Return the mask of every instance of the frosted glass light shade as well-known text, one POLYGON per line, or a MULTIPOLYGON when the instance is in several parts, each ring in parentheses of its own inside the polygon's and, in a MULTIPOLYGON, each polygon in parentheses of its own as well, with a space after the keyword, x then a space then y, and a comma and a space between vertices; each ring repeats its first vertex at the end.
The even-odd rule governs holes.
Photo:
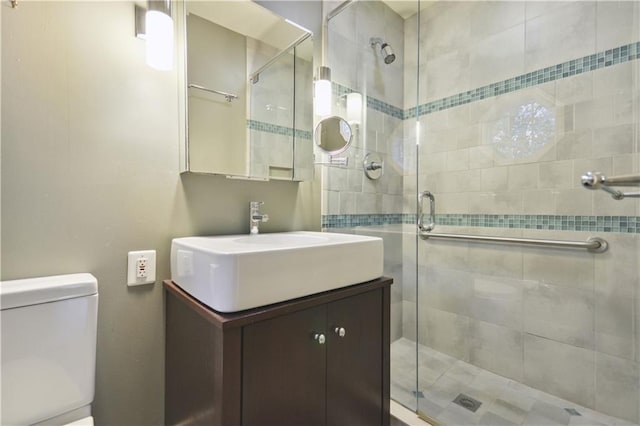
POLYGON ((328 80, 316 80, 314 83, 314 111, 317 116, 323 117, 327 116, 331 114, 331 98, 332 100, 331 82, 328 80))
POLYGON ((347 121, 351 124, 361 124, 362 106, 362 95, 359 93, 353 92, 355 93, 349 93, 346 97, 346 113, 347 121))
POLYGON ((167 71, 173 69, 173 44, 174 36, 173 27, 173 19, 165 13, 155 10, 148 10, 145 19, 146 41, 146 61, 149 66, 155 69, 167 71))

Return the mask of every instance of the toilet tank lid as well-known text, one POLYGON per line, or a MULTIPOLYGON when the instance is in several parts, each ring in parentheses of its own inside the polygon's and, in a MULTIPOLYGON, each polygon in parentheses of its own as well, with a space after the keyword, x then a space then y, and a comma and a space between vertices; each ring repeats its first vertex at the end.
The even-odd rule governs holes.
POLYGON ((7 309, 50 302, 96 294, 97 292, 97 279, 92 275, 88 273, 78 273, 72 274, 5 281, 0 281, 0 309, 4 310, 7 309))

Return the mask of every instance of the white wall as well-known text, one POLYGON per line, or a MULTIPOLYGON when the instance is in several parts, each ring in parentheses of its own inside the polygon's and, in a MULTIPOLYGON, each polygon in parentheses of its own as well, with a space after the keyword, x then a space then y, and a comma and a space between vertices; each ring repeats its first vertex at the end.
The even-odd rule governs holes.
POLYGON ((179 175, 177 74, 154 71, 144 64, 144 42, 134 37, 134 7, 132 2, 46 2, 23 2, 13 11, 7 2, 1 3, 2 13, 2 280, 76 272, 90 272, 98 278, 100 291, 96 394, 94 410, 97 425, 163 425, 164 333, 162 279, 169 278, 169 250, 171 238, 178 236, 241 233, 248 232, 248 201, 263 200, 272 220, 262 227, 266 231, 320 228, 319 192, 314 183, 228 181, 224 178, 201 175, 179 175), (126 286, 126 252, 141 249, 158 250, 158 284, 131 289, 126 286))

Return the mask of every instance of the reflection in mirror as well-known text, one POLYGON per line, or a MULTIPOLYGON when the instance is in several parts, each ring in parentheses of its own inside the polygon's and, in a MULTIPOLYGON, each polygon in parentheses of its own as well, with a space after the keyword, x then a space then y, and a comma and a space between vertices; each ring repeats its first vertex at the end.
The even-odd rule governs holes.
MULTIPOLYGON (((245 174, 245 160, 248 148, 245 142, 246 98, 246 37, 212 22, 189 10, 187 18, 187 66, 188 100, 188 133, 190 170, 200 172, 215 172, 227 174, 245 174), (239 98, 228 103, 225 97, 211 92, 215 90, 236 94, 239 98), (196 85, 205 89, 193 88, 196 85)), ((203 5, 189 2, 188 7, 203 5)))
MULTIPOLYGON (((251 176, 299 180, 309 180, 313 178, 313 150, 311 130, 313 123, 313 111, 309 96, 312 91, 312 63, 309 57, 298 52, 312 52, 312 42, 310 37, 294 46, 292 54, 274 56, 275 60, 265 68, 251 75, 251 107, 249 124, 251 145, 250 172, 251 176)), ((262 46, 261 51, 267 50, 262 46)))
POLYGON ((348 122, 340 117, 336 116, 332 116, 322 119, 316 126, 314 134, 314 139, 317 146, 327 154, 333 156, 341 153, 348 149, 351 143, 353 136, 352 130, 348 122))
POLYGON ((310 34, 252 1, 246 0, 234 1, 187 1, 182 4, 184 30, 178 33, 184 35, 184 75, 180 85, 184 94, 185 143, 183 149, 182 171, 219 174, 270 179, 304 180, 313 177, 304 171, 312 169, 311 112, 305 117, 306 110, 311 110, 312 58, 313 47, 310 34))

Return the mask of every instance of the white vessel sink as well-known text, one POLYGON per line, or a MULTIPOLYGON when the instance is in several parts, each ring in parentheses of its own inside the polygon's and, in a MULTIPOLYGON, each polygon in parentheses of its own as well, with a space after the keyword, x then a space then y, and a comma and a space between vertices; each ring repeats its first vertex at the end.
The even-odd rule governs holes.
POLYGON ((180 287, 204 304, 219 312, 234 312, 266 305, 338 288, 382 277, 383 263, 383 242, 380 238, 348 234, 313 232, 287 232, 267 234, 177 238, 172 241, 171 254, 171 278, 180 287))

